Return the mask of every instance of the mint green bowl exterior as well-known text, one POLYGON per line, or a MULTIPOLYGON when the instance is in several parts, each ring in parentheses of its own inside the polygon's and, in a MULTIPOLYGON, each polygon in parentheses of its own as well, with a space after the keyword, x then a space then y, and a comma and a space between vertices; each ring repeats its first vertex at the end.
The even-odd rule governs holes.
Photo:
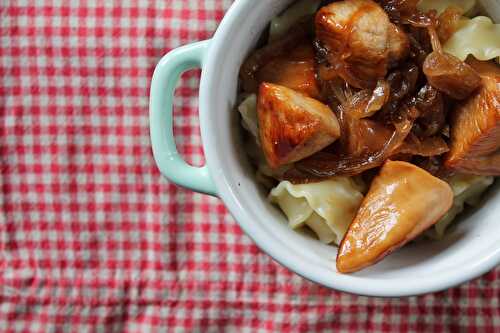
POLYGON ((173 101, 175 86, 181 74, 186 71, 195 68, 202 68, 204 57, 211 41, 207 40, 181 47, 170 52, 161 59, 154 72, 152 80, 150 96, 150 133, 154 158, 159 169, 164 176, 176 184, 194 191, 216 196, 216 190, 207 166, 199 167, 192 167, 184 161, 177 151, 173 133, 173 101))

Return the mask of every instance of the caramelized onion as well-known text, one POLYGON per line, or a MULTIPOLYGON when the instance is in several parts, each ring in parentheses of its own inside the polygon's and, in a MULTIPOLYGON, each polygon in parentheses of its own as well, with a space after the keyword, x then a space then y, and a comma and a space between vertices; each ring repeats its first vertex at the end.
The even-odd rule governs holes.
POLYGON ((449 148, 445 141, 439 136, 426 138, 423 141, 414 136, 409 136, 410 140, 407 139, 401 146, 398 150, 398 153, 405 154, 415 155, 427 157, 441 155, 449 151, 449 148))
POLYGON ((354 94, 349 87, 342 88, 338 85, 333 91, 337 100, 342 103, 336 109, 342 133, 340 140, 340 147, 343 154, 351 156, 360 156, 369 152, 378 151, 390 136, 390 131, 382 125, 372 120, 366 119, 378 111, 386 103, 390 96, 390 86, 386 81, 380 80, 373 91, 368 90, 362 90, 354 94))
POLYGON ((354 119, 361 119, 373 116, 378 111, 387 103, 391 94, 391 87, 387 81, 383 80, 379 80, 375 89, 371 90, 366 89, 358 92, 351 97, 348 102, 344 102, 343 108, 347 117, 354 119))
POLYGON ((383 80, 378 80, 377 85, 371 94, 370 98, 367 103, 366 107, 364 108, 363 112, 359 118, 364 118, 369 117, 373 115, 383 107, 388 101, 391 94, 391 87, 387 81, 383 80))
POLYGON ((387 80, 390 86, 390 90, 391 92, 390 97, 391 101, 398 100, 398 101, 402 99, 407 95, 414 92, 417 82, 419 75, 419 71, 417 66, 413 63, 409 63, 397 70, 392 72, 388 75, 387 80))
POLYGON ((387 13, 392 21, 399 24, 407 24, 411 25, 415 27, 426 27, 433 24, 433 17, 427 13, 422 13, 417 9, 417 5, 420 0, 379 0, 379 2, 387 13))
POLYGON ((409 27, 407 34, 409 38, 410 44, 410 58, 417 64, 421 67, 427 56, 431 51, 432 53, 432 48, 427 30, 421 28, 409 27))
POLYGON ((344 140, 341 143, 341 152, 344 156, 359 157, 367 155, 380 150, 392 135, 392 131, 389 126, 385 126, 378 122, 368 119, 362 119, 358 121, 351 121, 345 130, 344 140))
POLYGON ((442 93, 427 83, 424 87, 422 87, 413 101, 415 106, 420 111, 420 117, 418 121, 419 136, 424 137, 432 136, 438 134, 446 126, 446 118, 447 112, 442 94, 442 93))
POLYGON ((471 93, 479 87, 481 83, 481 79, 477 72, 469 65, 450 54, 434 51, 426 59, 423 65, 423 71, 431 85, 455 99, 460 100, 467 98, 471 93))
POLYGON ((443 52, 440 40, 434 26, 429 26, 428 30, 432 46, 434 51, 428 55, 423 64, 423 71, 431 85, 455 99, 461 100, 469 96, 473 91, 479 87, 481 83, 481 79, 478 73, 469 65, 452 55, 447 53, 443 52))
POLYGON ((387 80, 391 88, 391 92, 389 100, 382 109, 376 116, 382 122, 390 124, 394 122, 397 122, 408 117, 417 118, 417 115, 411 115, 409 112, 417 111, 410 108, 409 102, 413 93, 414 93, 419 77, 419 71, 417 66, 412 63, 408 63, 404 66, 394 71, 388 76, 387 80))
POLYGON ((379 166, 399 148, 409 133, 412 127, 412 121, 407 119, 399 123, 395 123, 395 129, 391 137, 384 145, 382 149, 369 155, 361 157, 341 156, 329 153, 321 152, 295 164, 295 168, 285 174, 284 178, 295 183, 302 183, 314 180, 336 176, 354 176, 368 170, 379 166))
POLYGON ((463 10, 456 6, 450 6, 439 16, 438 20, 437 33, 441 42, 441 43, 445 43, 455 32, 459 27, 459 22, 463 14, 463 10))

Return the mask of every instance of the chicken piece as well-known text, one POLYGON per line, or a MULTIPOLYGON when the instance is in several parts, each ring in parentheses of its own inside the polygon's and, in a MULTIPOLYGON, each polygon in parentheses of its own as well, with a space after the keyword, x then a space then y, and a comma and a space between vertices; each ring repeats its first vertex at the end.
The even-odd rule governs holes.
POLYGON ((318 40, 328 52, 327 58, 341 77, 351 85, 358 88, 371 88, 375 86, 378 79, 385 77, 389 66, 405 58, 409 52, 409 40, 405 33, 395 25, 391 23, 387 14, 378 4, 370 0, 352 0, 335 2, 320 9, 315 17, 316 35, 318 40))
POLYGON ((289 53, 274 59, 265 65, 258 71, 256 76, 258 82, 266 82, 273 83, 287 87, 303 93, 313 98, 320 98, 319 88, 316 80, 315 71, 315 55, 313 47, 310 43, 303 43, 295 48, 289 53))
POLYGON ((268 83, 262 83, 259 90, 257 108, 258 114, 260 138, 263 150, 269 165, 274 168, 303 159, 321 150, 335 141, 340 135, 340 127, 336 117, 329 107, 314 99, 286 87, 268 83))
POLYGON ((309 40, 309 24, 303 22, 298 23, 294 27, 288 31, 287 35, 253 52, 245 61, 241 66, 239 75, 240 77, 243 90, 248 93, 257 93, 259 88, 260 83, 257 79, 257 72, 262 69, 262 67, 278 58, 284 57, 298 47, 296 45, 301 45, 309 40))
POLYGON ((389 63, 390 67, 399 61, 405 58, 409 55, 409 51, 410 45, 409 39, 405 32, 397 26, 392 23, 388 25, 388 55, 389 63))
POLYGON ((451 149, 445 160, 445 166, 453 170, 480 175, 500 175, 500 165, 499 161, 500 147, 500 67, 491 62, 487 62, 470 59, 469 64, 480 74, 482 81, 482 87, 464 103, 457 108, 451 122, 451 149))
POLYGON ((339 272, 345 273, 354 272, 374 264, 387 255, 416 237, 439 220, 451 207, 453 200, 453 191, 447 183, 433 176, 426 171, 412 164, 405 162, 388 160, 373 181, 369 190, 355 218, 340 245, 337 257, 337 268, 339 272))
POLYGON ((459 167, 454 169, 463 173, 467 174, 489 176, 500 176, 500 150, 496 151, 496 152, 486 156, 475 157, 471 157, 462 162, 459 167))

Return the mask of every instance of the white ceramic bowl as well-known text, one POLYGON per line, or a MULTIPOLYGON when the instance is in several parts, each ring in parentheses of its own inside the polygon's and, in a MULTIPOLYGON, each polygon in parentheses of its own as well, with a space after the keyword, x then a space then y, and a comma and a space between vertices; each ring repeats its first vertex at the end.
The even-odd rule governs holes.
MULTIPOLYGON (((356 294, 376 296, 403 296, 421 294, 445 289, 476 277, 494 268, 500 261, 500 197, 497 184, 489 193, 481 208, 470 213, 440 241, 424 241, 409 245, 389 256, 380 263, 358 273, 349 275, 339 274, 335 268, 336 248, 299 234, 288 228, 284 217, 278 209, 268 203, 265 192, 257 183, 241 142, 240 135, 239 116, 235 109, 238 81, 238 72, 242 63, 271 19, 283 10, 292 1, 282 0, 237 0, 228 12, 212 40, 194 44, 175 50, 164 57, 157 66, 152 83, 150 108, 151 118, 151 133, 154 155, 160 169, 165 176, 181 186, 220 197, 242 228, 260 248, 278 262, 305 278, 331 288, 356 294), (178 77, 183 70, 199 66, 203 67, 200 90, 200 118, 202 137, 207 166, 200 168, 190 167, 182 161, 176 151, 172 133, 172 117, 171 110, 172 94, 178 77)), ((494 18, 498 18, 500 5, 494 0, 489 3, 494 18)))

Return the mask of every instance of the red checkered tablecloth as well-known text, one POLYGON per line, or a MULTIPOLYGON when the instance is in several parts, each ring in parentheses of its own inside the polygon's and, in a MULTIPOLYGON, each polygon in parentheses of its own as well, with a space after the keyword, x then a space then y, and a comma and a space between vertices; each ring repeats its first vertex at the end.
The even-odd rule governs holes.
MULTIPOLYGON (((427 296, 392 300, 360 297, 332 291, 309 282, 283 268, 257 249, 242 232, 219 200, 190 192, 168 183, 157 171, 151 153, 148 123, 148 99, 150 80, 156 62, 171 48, 211 37, 231 0, 84 1, 3 0, 0 6, 0 332, 153 332, 165 330, 175 332, 312 332, 338 330, 357 332, 366 331, 461 331, 492 332, 500 330, 500 269, 456 289, 427 296)), ((180 150, 190 162, 200 165, 203 161, 197 114, 197 91, 199 72, 190 72, 183 77, 175 99, 175 131, 180 150)))

